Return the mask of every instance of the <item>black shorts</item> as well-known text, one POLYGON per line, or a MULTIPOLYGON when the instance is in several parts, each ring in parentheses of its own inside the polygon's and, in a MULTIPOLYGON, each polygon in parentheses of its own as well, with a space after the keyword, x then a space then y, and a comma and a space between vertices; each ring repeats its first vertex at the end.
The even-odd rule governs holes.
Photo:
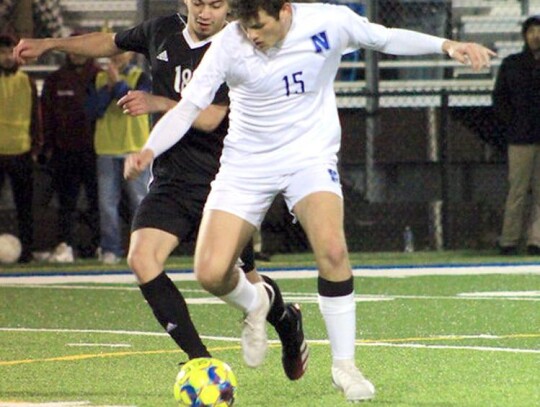
MULTIPOLYGON (((188 191, 183 189, 163 187, 159 188, 151 188, 138 207, 133 217, 131 231, 146 228, 158 229, 176 236, 182 242, 195 239, 200 224, 205 202, 210 188, 192 188, 188 191)), ((253 244, 251 239, 241 254, 242 265, 241 267, 246 273, 255 268, 253 244)))
POLYGON ((153 228, 162 230, 178 237, 180 241, 185 241, 194 239, 201 220, 205 201, 208 193, 208 189, 200 189, 194 188, 188 191, 174 187, 169 188, 165 187, 156 188, 151 186, 150 190, 138 207, 133 217, 131 230, 133 231, 144 228, 153 228))

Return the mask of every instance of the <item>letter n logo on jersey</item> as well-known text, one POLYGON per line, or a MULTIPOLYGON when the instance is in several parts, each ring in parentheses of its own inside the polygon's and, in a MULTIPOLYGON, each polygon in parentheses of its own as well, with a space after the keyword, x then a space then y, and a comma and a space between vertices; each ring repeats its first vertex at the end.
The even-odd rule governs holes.
POLYGON ((324 31, 312 36, 311 38, 315 47, 316 53, 320 53, 324 50, 328 50, 330 49, 330 45, 328 41, 327 35, 325 31, 324 31))

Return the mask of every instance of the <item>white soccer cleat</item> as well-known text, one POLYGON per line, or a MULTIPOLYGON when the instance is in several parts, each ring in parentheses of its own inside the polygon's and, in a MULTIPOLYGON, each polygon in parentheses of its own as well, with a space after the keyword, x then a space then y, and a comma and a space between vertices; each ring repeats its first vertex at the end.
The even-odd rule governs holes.
POLYGON ((336 361, 332 367, 332 377, 334 387, 343 392, 347 400, 353 402, 365 401, 373 399, 375 395, 375 389, 372 383, 365 378, 355 365, 353 360, 345 360, 341 361, 336 361))
POLYGON ((48 259, 49 262, 54 263, 74 263, 74 256, 72 247, 66 243, 62 241, 55 249, 48 259))
POLYGON ((241 338, 244 361, 250 367, 254 368, 260 366, 263 362, 267 352, 268 344, 266 328, 266 318, 271 306, 271 302, 266 289, 267 285, 262 282, 253 284, 258 291, 259 303, 256 309, 246 315, 244 321, 244 326, 242 332, 241 338))

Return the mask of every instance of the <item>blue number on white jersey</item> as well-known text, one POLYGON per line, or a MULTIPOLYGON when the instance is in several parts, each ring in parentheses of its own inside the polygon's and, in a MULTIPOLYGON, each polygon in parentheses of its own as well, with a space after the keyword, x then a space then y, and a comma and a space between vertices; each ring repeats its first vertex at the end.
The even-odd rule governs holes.
POLYGON ((282 78, 284 80, 286 89, 286 96, 290 96, 291 93, 300 94, 305 92, 305 87, 304 82, 301 78, 303 72, 299 71, 292 74, 292 83, 287 75, 282 78), (293 89, 290 89, 292 85, 293 89))

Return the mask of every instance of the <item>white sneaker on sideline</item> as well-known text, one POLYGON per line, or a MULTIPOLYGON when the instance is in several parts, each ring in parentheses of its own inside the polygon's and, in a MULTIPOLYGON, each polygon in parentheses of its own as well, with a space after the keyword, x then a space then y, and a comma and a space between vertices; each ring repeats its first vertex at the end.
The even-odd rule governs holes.
POLYGON ((47 260, 52 263, 74 263, 74 256, 72 247, 67 244, 67 243, 63 242, 59 244, 48 258, 47 260))
POLYGON ((355 365, 353 360, 344 360, 340 361, 335 361, 331 369, 333 382, 334 387, 343 392, 347 400, 353 402, 370 400, 374 398, 375 394, 375 389, 372 383, 365 378, 355 365))
MULTIPOLYGON (((268 344, 266 328, 266 318, 274 298, 269 298, 265 283, 261 282, 253 284, 258 291, 259 303, 256 308, 245 316, 241 338, 244 361, 250 367, 254 368, 260 366, 263 362, 268 348, 268 344)), ((269 287, 272 292, 274 291, 269 287)))
POLYGON ((109 265, 113 265, 118 264, 121 260, 121 258, 115 254, 116 253, 106 251, 101 254, 100 259, 103 264, 109 265))

